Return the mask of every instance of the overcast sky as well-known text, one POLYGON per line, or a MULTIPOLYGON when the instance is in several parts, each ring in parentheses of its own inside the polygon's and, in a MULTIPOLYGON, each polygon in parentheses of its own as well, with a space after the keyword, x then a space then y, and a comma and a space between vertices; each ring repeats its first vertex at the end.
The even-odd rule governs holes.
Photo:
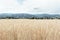
POLYGON ((60 0, 0 0, 0 13, 28 13, 33 12, 38 13, 36 12, 41 13, 39 12, 45 13, 43 12, 50 13, 60 13, 60 0))

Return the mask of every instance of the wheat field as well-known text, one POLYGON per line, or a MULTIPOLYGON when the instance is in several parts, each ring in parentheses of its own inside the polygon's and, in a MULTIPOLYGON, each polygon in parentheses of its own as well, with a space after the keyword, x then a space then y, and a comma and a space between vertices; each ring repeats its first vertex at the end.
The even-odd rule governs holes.
POLYGON ((38 19, 40 20, 32 19, 0 19, 0 40, 60 40, 60 20, 54 19, 55 20, 51 20, 45 19, 47 20, 42 20, 38 19))

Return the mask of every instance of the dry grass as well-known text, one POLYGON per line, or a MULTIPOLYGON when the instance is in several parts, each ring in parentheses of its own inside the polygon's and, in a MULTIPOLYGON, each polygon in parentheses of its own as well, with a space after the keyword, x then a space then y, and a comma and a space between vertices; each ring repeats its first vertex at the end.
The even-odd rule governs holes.
POLYGON ((21 19, 1 19, 0 22, 0 40, 60 40, 60 20, 55 20, 57 19, 53 20, 35 20, 21 19))

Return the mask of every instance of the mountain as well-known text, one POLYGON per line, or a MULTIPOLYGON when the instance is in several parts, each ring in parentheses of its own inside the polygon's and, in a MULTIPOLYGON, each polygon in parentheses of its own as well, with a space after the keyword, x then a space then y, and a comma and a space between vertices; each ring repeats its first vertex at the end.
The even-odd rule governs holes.
POLYGON ((35 15, 27 14, 12 14, 12 17, 19 18, 31 18, 35 15))
POLYGON ((0 18, 11 18, 15 19, 22 18, 31 18, 35 15, 27 14, 21 13, 19 14, 0 14, 0 18))
POLYGON ((16 14, 18 13, 14 14, 10 13, 11 14, 7 13, 3 13, 5 14, 0 14, 0 19, 60 19, 60 14, 32 14, 22 13, 16 14))
POLYGON ((60 14, 35 14, 35 17, 39 18, 40 20, 40 18, 45 19, 60 19, 60 14))

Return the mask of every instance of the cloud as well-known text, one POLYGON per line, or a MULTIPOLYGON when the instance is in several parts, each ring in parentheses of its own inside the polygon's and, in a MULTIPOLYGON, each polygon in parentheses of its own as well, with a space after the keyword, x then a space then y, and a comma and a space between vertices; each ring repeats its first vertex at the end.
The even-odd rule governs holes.
POLYGON ((60 0, 0 0, 0 14, 1 12, 4 13, 2 12, 13 13, 19 13, 24 12, 22 13, 27 12, 25 13, 34 11, 37 12, 43 12, 56 13, 60 13, 60 0), (38 8, 39 9, 34 9, 34 8, 38 8))
POLYGON ((27 1, 25 0, 17 0, 18 3, 22 5, 23 5, 24 1, 27 1))

